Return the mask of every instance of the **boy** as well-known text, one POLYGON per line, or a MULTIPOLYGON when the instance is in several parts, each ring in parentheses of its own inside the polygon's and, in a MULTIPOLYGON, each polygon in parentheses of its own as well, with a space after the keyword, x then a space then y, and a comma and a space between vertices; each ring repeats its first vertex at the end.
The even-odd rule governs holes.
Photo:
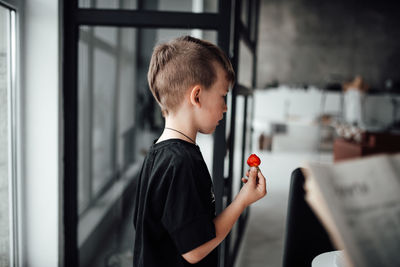
POLYGON ((185 36, 157 46, 154 50, 149 67, 148 78, 150 89, 161 108, 165 121, 165 128, 160 137, 150 149, 144 161, 139 179, 134 212, 134 226, 136 230, 134 249, 134 267, 187 266, 194 264, 198 266, 216 267, 218 263, 217 246, 222 242, 246 207, 266 194, 265 179, 260 171, 253 167, 247 174, 249 179, 242 179, 245 183, 233 202, 219 215, 215 217, 215 202, 211 178, 200 151, 195 141, 197 133, 211 134, 227 110, 225 97, 234 79, 234 72, 230 62, 223 52, 213 44, 189 36, 185 36))

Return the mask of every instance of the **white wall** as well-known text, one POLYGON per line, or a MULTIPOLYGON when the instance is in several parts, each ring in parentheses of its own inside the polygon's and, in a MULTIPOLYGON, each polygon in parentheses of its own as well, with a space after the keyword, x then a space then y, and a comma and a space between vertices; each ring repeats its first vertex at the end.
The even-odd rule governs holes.
POLYGON ((288 120, 302 122, 306 124, 312 123, 322 112, 332 114, 340 114, 340 93, 326 93, 325 104, 321 106, 322 98, 322 92, 316 88, 311 88, 307 90, 295 88, 291 88, 284 86, 280 87, 267 90, 259 89, 254 92, 254 122, 255 131, 260 131, 269 132, 270 122, 279 122, 283 123, 288 120))
MULTIPOLYGON (((325 105, 322 105, 323 97, 322 91, 316 88, 311 88, 307 90, 296 88, 290 88, 285 85, 280 87, 267 90, 259 89, 255 91, 254 98, 255 99, 254 122, 255 131, 263 131, 269 133, 270 122, 279 122, 283 123, 288 122, 296 122, 306 124, 310 124, 316 120, 318 116, 322 113, 334 115, 341 115, 341 94, 338 92, 326 92, 325 105)), ((391 101, 393 96, 386 94, 379 95, 366 95, 365 100, 364 121, 366 125, 367 129, 384 129, 390 125, 393 121, 393 105, 391 101)), ((399 103, 400 97, 395 97, 399 103)), ((396 118, 399 119, 399 110, 396 118)))
POLYGON ((21 92, 24 100, 22 107, 23 121, 23 160, 22 195, 23 217, 21 221, 23 229, 23 249, 22 266, 52 267, 61 265, 62 257, 58 251, 62 251, 59 236, 62 231, 61 226, 61 210, 60 196, 62 182, 61 175, 62 166, 61 162, 62 150, 61 152, 62 133, 60 129, 61 121, 61 92, 60 83, 61 79, 60 62, 61 51, 59 45, 60 41, 59 24, 60 19, 59 12, 59 1, 37 0, 30 0, 25 2, 24 15, 24 21, 22 27, 22 52, 21 56, 22 76, 21 92))

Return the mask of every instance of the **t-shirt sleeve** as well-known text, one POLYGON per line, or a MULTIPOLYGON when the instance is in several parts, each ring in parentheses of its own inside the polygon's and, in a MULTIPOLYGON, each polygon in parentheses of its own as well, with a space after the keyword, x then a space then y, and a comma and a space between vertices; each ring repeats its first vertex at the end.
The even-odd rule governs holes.
POLYGON ((206 200, 210 201, 204 193, 199 187, 197 179, 200 178, 195 176, 193 165, 178 159, 173 163, 171 183, 168 192, 162 219, 162 223, 169 233, 181 254, 186 253, 212 239, 215 237, 215 227, 209 209, 209 204, 206 200))

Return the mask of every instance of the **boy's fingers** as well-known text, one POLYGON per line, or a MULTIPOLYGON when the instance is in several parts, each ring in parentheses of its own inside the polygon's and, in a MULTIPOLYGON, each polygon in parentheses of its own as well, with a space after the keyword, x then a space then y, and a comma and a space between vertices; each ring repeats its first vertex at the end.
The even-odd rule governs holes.
POLYGON ((247 183, 248 179, 244 178, 242 178, 242 181, 243 183, 247 183))
POLYGON ((251 167, 250 170, 249 177, 249 181, 253 182, 251 183, 256 183, 257 174, 258 170, 256 167, 251 167))
POLYGON ((262 171, 259 171, 257 176, 258 178, 258 182, 261 187, 262 185, 262 188, 266 190, 266 180, 262 173, 260 172, 262 171))
POLYGON ((259 171, 258 172, 257 174, 258 178, 262 179, 261 178, 265 179, 265 178, 262 173, 263 172, 259 171))

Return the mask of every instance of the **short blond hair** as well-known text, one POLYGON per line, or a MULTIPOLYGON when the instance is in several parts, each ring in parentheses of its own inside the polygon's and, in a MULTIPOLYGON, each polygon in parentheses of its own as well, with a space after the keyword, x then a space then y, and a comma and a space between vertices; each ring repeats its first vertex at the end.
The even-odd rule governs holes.
POLYGON ((184 36, 165 43, 159 44, 154 49, 149 67, 148 76, 148 81, 151 92, 160 106, 164 116, 171 112, 175 111, 180 104, 187 90, 194 85, 199 84, 208 89, 215 83, 217 78, 216 71, 214 64, 217 63, 225 70, 227 81, 232 84, 235 78, 235 74, 232 65, 228 58, 222 50, 212 43, 189 36, 184 36))

